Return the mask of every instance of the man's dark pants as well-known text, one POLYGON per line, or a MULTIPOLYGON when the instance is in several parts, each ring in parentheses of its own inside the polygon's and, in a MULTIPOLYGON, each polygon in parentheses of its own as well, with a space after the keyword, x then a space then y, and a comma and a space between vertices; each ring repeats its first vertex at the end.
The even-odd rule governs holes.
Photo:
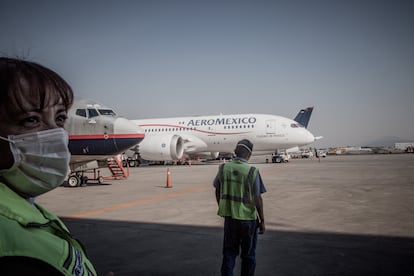
POLYGON ((225 217, 224 230, 223 253, 223 257, 221 271, 222 276, 232 276, 236 258, 239 254, 239 248, 241 248, 241 261, 242 259, 241 272, 241 276, 254 275, 256 264, 255 253, 258 233, 256 220, 236 220, 229 217, 225 217))

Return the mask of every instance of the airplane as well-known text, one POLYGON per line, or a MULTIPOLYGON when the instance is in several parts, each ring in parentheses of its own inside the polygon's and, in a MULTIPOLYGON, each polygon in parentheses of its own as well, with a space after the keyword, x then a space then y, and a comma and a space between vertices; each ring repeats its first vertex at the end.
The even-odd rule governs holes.
POLYGON ((91 161, 102 160, 115 156, 138 144, 144 139, 145 135, 144 130, 127 119, 122 117, 117 116, 113 109, 105 106, 95 100, 75 97, 74 102, 68 113, 68 118, 65 123, 64 127, 69 135, 69 143, 68 147, 71 154, 70 166, 72 171, 67 181, 69 186, 78 186, 84 182, 79 173, 87 167, 86 164, 91 161))
POLYGON ((263 114, 241 114, 210 116, 184 117, 170 118, 130 120, 145 130, 145 139, 133 149, 142 159, 152 161, 173 161, 188 158, 202 157, 214 159, 218 157, 220 153, 230 153, 234 151, 237 142, 242 139, 248 139, 254 144, 253 155, 271 154, 279 151, 310 144, 321 137, 315 137, 307 128, 313 108, 309 107, 300 111, 294 120, 280 116, 263 114))

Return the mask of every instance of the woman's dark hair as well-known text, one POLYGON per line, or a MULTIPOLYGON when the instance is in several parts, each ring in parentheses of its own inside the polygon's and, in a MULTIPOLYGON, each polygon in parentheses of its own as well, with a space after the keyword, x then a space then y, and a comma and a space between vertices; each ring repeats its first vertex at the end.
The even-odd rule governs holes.
POLYGON ((0 57, 0 112, 11 115, 23 111, 27 111, 31 109, 36 109, 41 110, 47 106, 59 103, 63 104, 67 110, 73 105, 73 91, 67 82, 55 72, 43 66, 33 62, 12 58, 0 57))

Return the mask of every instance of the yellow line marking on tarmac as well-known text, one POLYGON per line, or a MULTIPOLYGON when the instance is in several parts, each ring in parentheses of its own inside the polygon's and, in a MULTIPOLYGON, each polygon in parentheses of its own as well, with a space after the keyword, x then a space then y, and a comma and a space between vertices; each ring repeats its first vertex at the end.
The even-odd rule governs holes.
MULTIPOLYGON (((204 185, 187 189, 172 193, 159 195, 130 202, 128 202, 99 209, 87 211, 79 213, 72 214, 64 217, 66 219, 83 218, 94 215, 131 207, 161 200, 171 198, 190 193, 207 189, 213 187, 212 183, 207 185, 204 185)), ((264 175, 270 174, 275 172, 274 168, 264 170, 260 170, 261 174, 264 175)))
POLYGON ((190 193, 207 189, 208 188, 212 188, 212 184, 204 185, 187 189, 172 193, 155 196, 134 201, 111 206, 109 207, 88 211, 74 214, 63 217, 66 219, 80 218, 84 218, 89 216, 108 212, 112 211, 126 208, 160 200, 171 198, 190 193))

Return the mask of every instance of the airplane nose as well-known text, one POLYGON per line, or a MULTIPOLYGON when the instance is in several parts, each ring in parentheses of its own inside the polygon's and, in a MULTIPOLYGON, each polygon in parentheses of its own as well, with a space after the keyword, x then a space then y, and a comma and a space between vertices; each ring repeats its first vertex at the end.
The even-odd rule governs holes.
MULTIPOLYGON (((144 132, 144 130, 140 127, 129 120, 125 118, 117 118, 114 123, 114 134, 122 134, 126 135, 131 134, 136 136, 137 137, 143 138, 144 132)), ((135 136, 130 136, 133 137, 135 136)))
POLYGON ((117 118, 114 123, 114 135, 116 147, 120 150, 126 150, 135 146, 141 142, 145 138, 144 130, 140 127, 129 120, 125 118, 117 118))

